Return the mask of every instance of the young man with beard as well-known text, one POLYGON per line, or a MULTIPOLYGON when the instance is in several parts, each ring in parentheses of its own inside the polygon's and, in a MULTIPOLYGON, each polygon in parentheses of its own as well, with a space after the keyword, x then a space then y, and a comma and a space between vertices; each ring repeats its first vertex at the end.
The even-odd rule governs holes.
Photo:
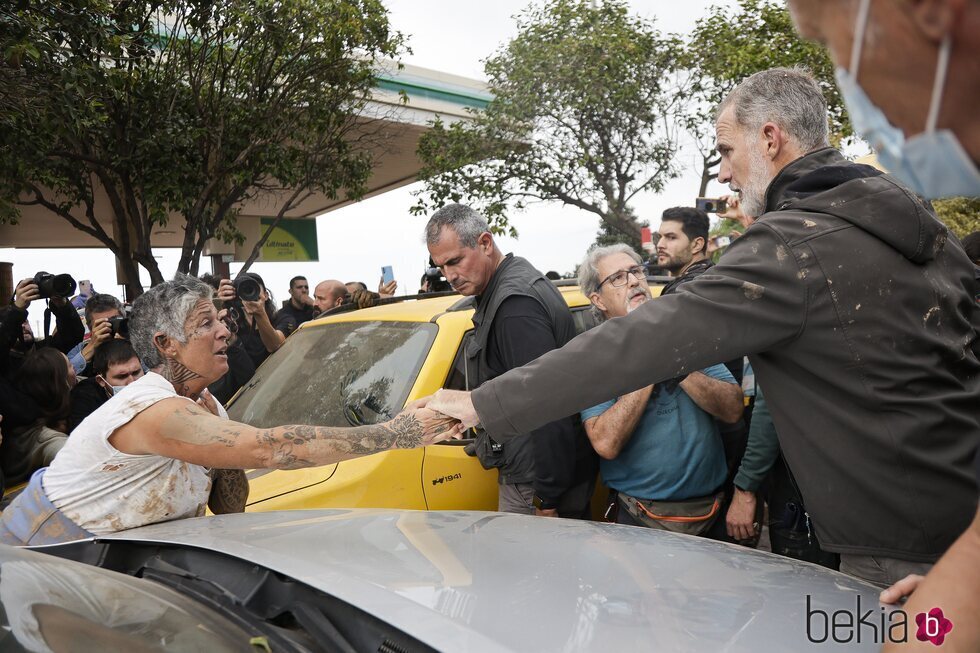
MULTIPOLYGON (((707 250, 710 222, 706 212, 692 207, 672 207, 663 212, 659 230, 660 237, 657 244, 658 264, 674 277, 662 288, 661 297, 676 292, 686 283, 695 279, 715 265, 708 257, 707 250)), ((728 471, 722 511, 730 517, 738 516, 745 529, 734 529, 722 519, 712 530, 708 537, 730 541, 754 542, 761 516, 756 508, 754 493, 736 485, 736 472, 744 472, 741 476, 764 476, 771 465, 768 457, 750 456, 746 459, 749 431, 741 417, 731 424, 721 420, 718 425, 725 451, 725 458, 728 471), (730 509, 734 502, 736 510, 730 509)), ((744 360, 741 356, 724 363, 736 382, 741 385, 744 360)), ((777 447, 775 441, 758 431, 762 437, 752 444, 755 451, 770 451, 777 447)))
POLYGON ((909 574, 925 572, 965 529, 976 512, 977 488, 973 464, 980 437, 980 374, 976 331, 980 317, 973 300, 974 268, 959 244, 921 201, 886 173, 848 161, 829 145, 826 105, 820 88, 808 73, 779 67, 749 76, 721 103, 716 120, 717 149, 722 158, 719 180, 741 194, 743 211, 758 218, 728 249, 710 273, 685 284, 683 291, 644 304, 625 318, 609 321, 526 366, 495 378, 469 394, 441 390, 428 406, 460 419, 466 427, 479 423, 500 442, 573 410, 747 353, 767 398, 784 456, 793 471, 824 549, 841 555, 841 571, 887 585, 909 574), (578 383, 583 369, 603 384, 578 383))
POLYGON ((659 229, 660 238, 657 243, 657 261, 660 267, 668 271, 673 278, 664 288, 661 294, 669 294, 679 285, 698 276, 713 265, 707 255, 707 244, 710 223, 707 214, 698 209, 689 207, 672 207, 663 212, 659 229))
MULTIPOLYGON (((742 413, 742 390, 724 365, 716 365, 689 374, 679 381, 647 386, 585 410, 580 414, 590 441, 600 457, 600 471, 605 482, 616 494, 615 521, 694 535, 705 535, 723 512, 727 471, 724 447, 715 418, 728 423, 739 421, 742 413)), ((652 298, 640 256, 626 244, 591 249, 579 268, 579 285, 601 320, 621 318, 652 298)), ((703 251, 705 238, 696 239, 703 251)), ((673 233, 669 227, 661 232, 673 233)))

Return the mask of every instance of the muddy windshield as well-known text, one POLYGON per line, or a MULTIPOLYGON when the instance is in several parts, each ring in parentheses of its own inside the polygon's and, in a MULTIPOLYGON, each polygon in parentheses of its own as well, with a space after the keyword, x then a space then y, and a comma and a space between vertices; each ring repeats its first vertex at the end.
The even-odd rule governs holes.
POLYGON ((231 419, 266 428, 284 424, 307 424, 327 426, 346 426, 377 423, 391 418, 401 409, 413 385, 437 332, 435 324, 374 321, 337 323, 303 329, 290 336, 281 349, 267 359, 228 410, 231 419))

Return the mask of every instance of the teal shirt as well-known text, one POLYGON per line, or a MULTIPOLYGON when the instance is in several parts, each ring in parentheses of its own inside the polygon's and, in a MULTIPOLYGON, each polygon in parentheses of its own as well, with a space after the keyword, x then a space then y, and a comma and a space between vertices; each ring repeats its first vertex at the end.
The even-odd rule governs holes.
MULTIPOLYGON (((722 487, 727 475, 723 445, 714 418, 696 405, 679 386, 669 392, 658 384, 648 402, 633 434, 614 460, 600 460, 600 471, 607 485, 616 490, 638 498, 657 500, 681 500, 710 495, 722 487)), ((708 377, 735 384, 735 380, 725 366, 720 364, 701 370, 708 377)), ((614 405, 616 399, 581 412, 582 421, 599 416, 614 405)))

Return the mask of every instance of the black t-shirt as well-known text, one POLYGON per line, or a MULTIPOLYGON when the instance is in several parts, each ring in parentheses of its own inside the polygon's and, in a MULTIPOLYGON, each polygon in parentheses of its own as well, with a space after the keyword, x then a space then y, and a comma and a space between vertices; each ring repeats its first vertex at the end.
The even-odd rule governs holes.
POLYGON ((102 405, 107 402, 110 397, 109 393, 99 384, 95 378, 88 378, 81 381, 72 389, 70 397, 70 410, 68 422, 69 433, 75 429, 84 419, 102 405))
POLYGON ((243 314, 238 321, 237 341, 251 359, 256 368, 269 356, 269 352, 262 340, 258 330, 256 321, 254 319, 251 325, 248 324, 247 319, 243 314))
POLYGON ((287 336, 288 336, 302 324, 313 319, 314 315, 314 308, 311 306, 305 306, 301 309, 296 309, 290 300, 275 315, 272 321, 273 326, 287 336))
MULTIPOLYGON (((546 501, 547 507, 555 506, 563 492, 596 474, 595 456, 586 436, 573 417, 566 417, 545 425, 529 434, 534 451, 535 494, 546 501)), ((496 376, 514 368, 522 366, 558 347, 550 317, 544 307, 532 297, 514 295, 502 302, 495 315, 487 348, 487 365, 496 376)), ((557 319, 572 319, 570 314, 557 319)))

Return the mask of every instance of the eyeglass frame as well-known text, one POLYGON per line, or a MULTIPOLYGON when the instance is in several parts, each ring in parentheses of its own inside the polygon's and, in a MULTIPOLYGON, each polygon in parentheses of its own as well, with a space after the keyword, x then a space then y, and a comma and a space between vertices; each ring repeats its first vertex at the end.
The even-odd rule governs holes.
POLYGON ((596 286, 596 292, 600 291, 607 282, 614 288, 622 288, 628 284, 628 277, 632 274, 637 281, 641 283, 647 283, 646 277, 649 267, 645 264, 638 264, 624 270, 619 270, 608 276, 596 286), (612 282, 612 279, 620 274, 624 274, 622 283, 618 285, 612 282))

